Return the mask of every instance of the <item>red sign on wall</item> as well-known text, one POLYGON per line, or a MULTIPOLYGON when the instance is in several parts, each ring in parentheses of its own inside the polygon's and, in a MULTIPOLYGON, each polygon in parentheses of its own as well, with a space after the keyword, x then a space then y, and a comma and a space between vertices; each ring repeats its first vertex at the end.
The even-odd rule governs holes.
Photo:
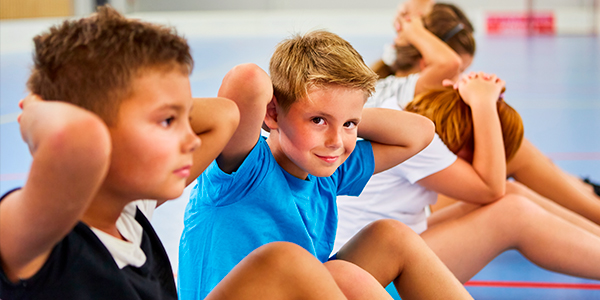
POLYGON ((487 34, 531 35, 551 35, 555 34, 555 25, 554 14, 551 12, 523 12, 519 13, 489 13, 487 17, 487 34))

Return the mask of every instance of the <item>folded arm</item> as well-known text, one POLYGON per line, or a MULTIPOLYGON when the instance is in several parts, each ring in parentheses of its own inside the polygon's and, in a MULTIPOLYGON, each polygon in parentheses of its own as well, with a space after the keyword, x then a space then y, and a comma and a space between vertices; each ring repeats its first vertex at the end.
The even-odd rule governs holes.
POLYGON ((474 150, 472 154, 472 162, 468 162, 460 158, 448 168, 422 179, 418 183, 436 192, 464 201, 483 204, 492 202, 505 195, 506 164, 502 131, 498 114, 497 105, 498 98, 506 83, 493 75, 481 73, 471 73, 460 80, 457 87, 464 102, 471 107, 474 136, 474 150))
POLYGON ((372 142, 373 149, 375 160, 375 173, 381 172, 394 166, 411 157, 426 147, 431 141, 433 137, 434 129, 433 123, 428 119, 422 116, 412 113, 390 109, 376 108, 364 108, 361 121, 358 127, 358 136, 372 142))
POLYGON ((33 159, 27 180, 23 188, 7 196, 0 204, 0 256, 3 269, 11 280, 30 277, 42 266, 54 245, 64 237, 75 225, 92 200, 106 175, 109 165, 111 144, 109 132, 102 120, 92 113, 65 102, 53 101, 43 101, 35 96, 29 96, 22 103, 23 112, 19 118, 22 137, 29 147, 33 159))
POLYGON ((217 160, 217 162, 222 170, 229 173, 235 171, 241 164, 256 144, 260 136, 261 128, 266 114, 267 106, 273 97, 273 90, 271 80, 267 73, 255 64, 242 64, 235 67, 227 73, 218 92, 218 96, 233 100, 239 109, 239 124, 230 140, 221 152, 217 160))
POLYGON ((231 138, 238 126, 240 116, 238 108, 234 101, 224 98, 195 98, 190 121, 192 129, 201 140, 201 146, 196 149, 194 153, 194 161, 190 175, 187 184, 193 182, 220 153, 231 138))

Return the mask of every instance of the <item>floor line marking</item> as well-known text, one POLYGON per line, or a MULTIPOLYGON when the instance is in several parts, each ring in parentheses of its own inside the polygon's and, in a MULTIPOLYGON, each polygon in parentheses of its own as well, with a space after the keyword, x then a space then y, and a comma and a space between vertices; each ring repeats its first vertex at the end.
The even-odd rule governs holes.
POLYGON ((596 290, 600 290, 600 283, 570 283, 548 282, 533 282, 511 281, 490 281, 476 280, 472 280, 465 283, 465 286, 481 287, 518 288, 544 288, 567 289, 579 289, 596 290))
POLYGON ((555 152, 553 153, 548 153, 546 154, 550 159, 555 160, 600 160, 600 152, 555 152))

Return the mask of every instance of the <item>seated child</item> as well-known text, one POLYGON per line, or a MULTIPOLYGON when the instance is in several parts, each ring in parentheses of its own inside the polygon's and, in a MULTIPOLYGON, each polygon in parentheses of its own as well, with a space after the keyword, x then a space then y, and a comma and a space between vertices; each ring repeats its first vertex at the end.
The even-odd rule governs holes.
POLYGON ((499 97, 505 83, 493 75, 474 73, 462 78, 457 88, 434 90, 421 94, 407 105, 407 110, 427 116, 436 124, 436 136, 429 146, 405 162, 372 177, 359 197, 338 197, 339 222, 334 251, 339 248, 365 225, 379 219, 394 218, 413 228, 461 281, 466 282, 499 254, 513 248, 539 266, 554 271, 587 278, 600 279, 600 270, 588 262, 600 260, 600 227, 548 200, 532 197, 531 193, 515 193, 511 187, 517 183, 506 183, 506 163, 516 155, 523 139, 523 126, 519 114, 499 97), (425 207, 436 202, 437 193, 444 193, 462 201, 426 216, 425 207))
MULTIPOLYGON (((192 99, 189 78, 193 62, 187 42, 168 28, 125 18, 109 7, 101 7, 96 15, 86 18, 65 22, 36 37, 35 64, 27 86, 33 94, 20 102, 22 113, 19 120, 23 140, 27 143, 33 158, 28 178, 23 188, 9 192, 0 199, 0 299, 176 299, 177 295, 172 270, 166 252, 148 220, 156 207, 167 200, 180 196, 183 190, 221 151, 237 127, 240 113, 233 102, 224 98, 192 99), (190 111, 194 116, 190 125, 190 111)), ((307 251, 292 243, 270 243, 254 251, 238 265, 216 289, 210 299, 280 299, 284 297, 310 299, 346 299, 327 270, 307 251)))
MULTIPOLYGON (((455 78, 471 64, 475 51, 475 41, 472 36, 473 27, 462 11, 452 4, 439 3, 429 0, 407 0, 400 5, 394 21, 397 34, 394 46, 384 48, 392 50, 385 52, 384 58, 376 63, 373 68, 383 79, 379 81, 373 98, 383 101, 393 97, 397 99, 396 108, 403 108, 418 94, 434 89, 441 88, 443 79, 455 78)), ((593 185, 587 184, 582 180, 566 172, 556 165, 525 137, 522 145, 507 166, 507 175, 537 194, 535 197, 544 197, 600 225, 600 197, 594 193, 593 185)), ((431 207, 433 211, 440 209, 456 201, 440 194, 438 202, 431 207)))
POLYGON ((270 63, 270 77, 256 65, 246 64, 234 67, 224 78, 218 95, 235 101, 240 111, 240 123, 232 138, 218 157, 199 178, 191 194, 184 218, 184 229, 180 244, 179 291, 181 299, 203 299, 239 261, 255 249, 273 241, 287 241, 300 245, 323 262, 347 298, 390 299, 383 287, 393 281, 404 298, 470 298, 464 289, 414 232, 399 222, 386 220, 374 223, 351 241, 346 251, 329 261, 337 226, 336 195, 358 195, 373 174, 394 166, 424 148, 432 140, 433 130, 430 121, 414 114, 386 109, 362 109, 365 101, 374 88, 376 77, 349 43, 334 34, 324 31, 316 31, 286 39, 277 46, 270 63), (270 131, 269 138, 260 137, 263 121, 270 131), (357 142, 357 136, 365 139, 357 142))

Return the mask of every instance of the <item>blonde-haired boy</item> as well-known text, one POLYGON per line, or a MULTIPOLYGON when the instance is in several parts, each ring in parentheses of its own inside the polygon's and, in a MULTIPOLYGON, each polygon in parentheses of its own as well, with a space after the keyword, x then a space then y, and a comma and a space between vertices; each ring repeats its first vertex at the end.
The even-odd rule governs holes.
POLYGON ((280 43, 273 54, 270 66, 271 78, 256 65, 247 64, 235 66, 224 78, 218 95, 235 101, 240 111, 240 123, 232 138, 217 158, 198 179, 185 214, 185 226, 180 245, 179 292, 181 299, 203 299, 235 265, 254 249, 275 241, 286 241, 300 245, 319 259, 335 279, 336 284, 348 299, 391 299, 382 287, 393 281, 406 298, 436 298, 460 299, 469 298, 468 293, 417 235, 399 222, 388 220, 379 221, 368 226, 334 257, 330 259, 337 222, 336 195, 358 195, 373 174, 391 167, 410 157, 425 147, 433 138, 433 127, 430 121, 410 113, 381 109, 363 109, 364 103, 374 88, 376 77, 349 43, 333 33, 315 30, 304 35, 296 35, 280 43), (271 131, 268 138, 260 137, 263 123, 271 131), (357 142, 357 136, 365 139, 357 142))

